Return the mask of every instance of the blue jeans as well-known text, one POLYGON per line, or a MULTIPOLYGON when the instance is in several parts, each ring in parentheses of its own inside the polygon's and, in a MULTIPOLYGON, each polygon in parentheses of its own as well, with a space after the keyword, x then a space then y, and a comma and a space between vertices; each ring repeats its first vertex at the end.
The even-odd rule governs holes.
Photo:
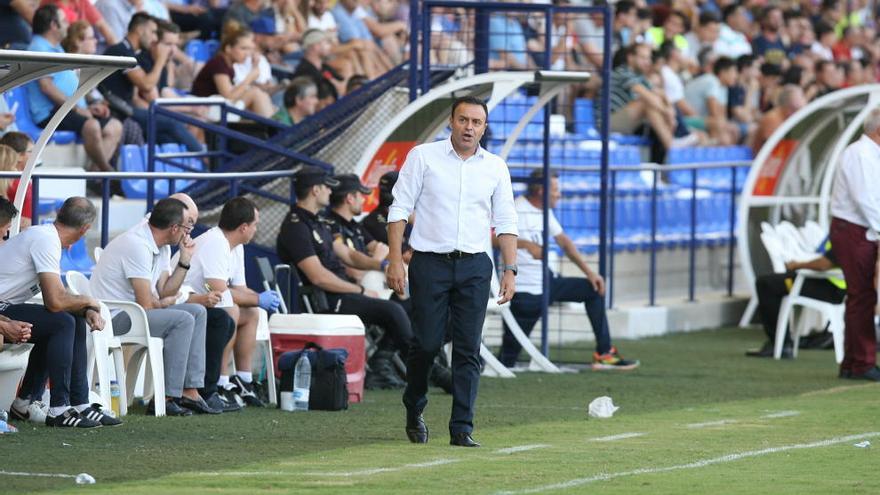
MULTIPOLYGON (((554 277, 550 280, 550 304, 561 301, 568 302, 583 302, 588 317, 592 326, 596 341, 596 351, 601 355, 611 350, 611 343, 604 303, 604 298, 597 293, 590 282, 586 278, 554 277)), ((521 292, 517 292, 511 302, 510 309, 520 327, 526 335, 530 334, 535 324, 541 317, 542 295, 538 295, 521 292)), ((513 367, 522 348, 519 343, 514 337, 505 323, 499 360, 507 367, 513 367)))
POLYGON ((0 303, 0 314, 14 320, 27 322, 33 325, 30 341, 34 346, 29 357, 28 365, 20 388, 19 397, 24 399, 41 400, 47 376, 50 380, 50 406, 55 407, 88 404, 86 324, 84 318, 65 312, 50 312, 44 306, 35 304, 21 304, 7 305, 0 303))

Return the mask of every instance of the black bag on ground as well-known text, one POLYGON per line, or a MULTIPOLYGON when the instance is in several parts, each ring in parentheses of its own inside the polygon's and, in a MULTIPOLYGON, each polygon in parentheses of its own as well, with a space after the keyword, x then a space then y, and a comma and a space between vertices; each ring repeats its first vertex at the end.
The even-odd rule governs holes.
POLYGON ((344 349, 325 349, 314 343, 308 342, 303 350, 286 352, 280 356, 278 366, 282 376, 279 391, 291 392, 294 388, 294 376, 296 364, 301 356, 305 356, 311 362, 311 381, 309 397, 309 409, 334 411, 347 409, 348 405, 347 377, 345 369, 345 363, 349 353, 344 349))

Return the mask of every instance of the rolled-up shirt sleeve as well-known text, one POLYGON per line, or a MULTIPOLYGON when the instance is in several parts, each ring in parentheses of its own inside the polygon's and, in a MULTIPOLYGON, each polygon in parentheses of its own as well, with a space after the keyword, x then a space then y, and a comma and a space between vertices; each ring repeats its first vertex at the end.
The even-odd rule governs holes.
POLYGON ((422 188, 425 164, 419 150, 414 147, 409 153, 400 171, 398 178, 392 190, 393 202, 389 209, 387 220, 388 224, 400 221, 406 222, 413 212, 422 188))
POLYGON ((492 227, 494 228, 496 236, 507 234, 518 236, 518 218, 514 202, 513 194, 510 175, 506 166, 502 166, 499 179, 495 189, 492 195, 492 227))

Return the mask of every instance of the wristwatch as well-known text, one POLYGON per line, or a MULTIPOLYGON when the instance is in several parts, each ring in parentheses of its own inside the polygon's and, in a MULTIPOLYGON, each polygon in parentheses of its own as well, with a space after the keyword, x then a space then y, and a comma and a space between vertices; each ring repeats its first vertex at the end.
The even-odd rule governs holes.
POLYGON ((518 273, 518 267, 515 263, 510 265, 504 265, 503 267, 503 271, 512 271, 515 277, 518 273))

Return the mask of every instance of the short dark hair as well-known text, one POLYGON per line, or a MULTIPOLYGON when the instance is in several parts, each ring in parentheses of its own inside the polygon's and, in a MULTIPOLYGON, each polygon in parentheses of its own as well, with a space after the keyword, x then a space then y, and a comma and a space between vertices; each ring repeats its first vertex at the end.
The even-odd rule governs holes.
POLYGON ((150 215, 149 222, 150 226, 163 230, 171 227, 174 225, 182 223, 187 206, 181 201, 170 197, 163 199, 156 203, 150 215))
POLYGON ((29 135, 25 133, 16 131, 11 131, 0 137, 0 144, 6 145, 11 147, 18 153, 26 152, 28 144, 32 142, 32 141, 29 135))
POLYGON ((709 11, 705 11, 700 14, 698 18, 698 22, 699 26, 705 26, 709 24, 717 23, 721 23, 719 16, 714 12, 709 11))
POLYGON ((366 84, 370 80, 367 76, 360 74, 356 74, 351 76, 346 84, 346 95, 358 89, 366 84))
POLYGON ((634 2, 630 0, 619 0, 614 6, 614 13, 615 17, 618 15, 627 13, 636 8, 636 6, 634 2))
POLYGON ((306 92, 309 88, 313 88, 317 92, 317 87, 314 80, 308 76, 298 76, 291 81, 289 86, 285 91, 283 97, 283 103, 286 109, 296 105, 296 100, 306 96, 306 92))
POLYGON ((58 19, 59 7, 54 4, 46 4, 39 7, 34 13, 32 23, 32 30, 34 35, 43 35, 51 29, 52 22, 56 22, 58 19))
POLYGON ((803 77, 804 68, 798 65, 792 65, 784 72, 781 83, 783 85, 792 84, 800 86, 802 77, 803 77))
POLYGON ((226 231, 232 231, 244 224, 249 224, 255 221, 256 217, 256 204, 249 198, 242 196, 238 196, 225 203, 221 211, 218 225, 221 230, 226 231))
POLYGON ((672 10, 667 17, 667 19, 670 17, 675 16, 680 18, 683 24, 683 28, 685 32, 691 31, 690 20, 687 15, 683 12, 679 10, 672 10))
MULTIPOLYGON (((532 171, 529 176, 529 182, 527 188, 526 195, 529 197, 533 197, 537 195, 538 191, 543 189, 544 168, 540 168, 532 171)), ((559 173, 553 170, 549 170, 549 178, 559 178, 559 173)))
MULTIPOLYGON (((0 226, 4 226, 10 222, 19 212, 12 202, 6 198, 0 195, 0 226)), ((0 232, 0 236, 6 235, 6 232, 0 232)))
POLYGON ((662 59, 668 60, 671 55, 673 51, 678 49, 673 40, 665 40, 654 52, 655 57, 664 58, 662 59))
POLYGON ((835 66, 834 62, 827 60, 821 60, 821 59, 815 62, 814 71, 817 74, 821 73, 827 65, 835 66))
POLYGON ((308 197, 314 185, 312 184, 303 185, 298 181, 296 181, 294 187, 294 192, 296 197, 298 201, 302 201, 308 197))
POLYGON ((158 26, 159 21, 154 17, 147 13, 143 12, 136 12, 132 17, 128 25, 127 30, 128 34, 133 32, 140 27, 150 22, 155 22, 158 26))
POLYGON ((81 228, 94 222, 97 216, 97 211, 93 203, 88 199, 84 197, 71 197, 66 199, 62 206, 58 211, 56 218, 56 222, 61 225, 72 228, 77 229, 81 228))
POLYGON ((713 66, 713 72, 716 76, 724 71, 732 68, 736 69, 736 63, 733 59, 723 56, 718 58, 715 62, 713 66))
POLYGON ((740 56, 736 60, 736 65, 738 70, 742 71, 752 66, 755 62, 755 58, 753 55, 745 54, 740 56))
POLYGON ((456 110, 459 106, 463 104, 478 105, 482 107, 488 121, 488 108, 486 102, 483 100, 474 96, 469 95, 469 96, 460 97, 455 99, 452 105, 451 110, 450 116, 454 116, 456 110))
POLYGON ((815 37, 818 41, 823 36, 830 33, 834 33, 835 31, 834 27, 831 24, 824 21, 819 21, 815 27, 815 37))
POLYGON ((740 4, 735 3, 727 6, 722 10, 722 19, 726 22, 728 18, 736 13, 739 9, 744 7, 740 4))
POLYGON ((180 27, 176 24, 172 22, 159 19, 154 19, 158 24, 157 36, 160 41, 165 33, 179 34, 181 31, 180 27))

